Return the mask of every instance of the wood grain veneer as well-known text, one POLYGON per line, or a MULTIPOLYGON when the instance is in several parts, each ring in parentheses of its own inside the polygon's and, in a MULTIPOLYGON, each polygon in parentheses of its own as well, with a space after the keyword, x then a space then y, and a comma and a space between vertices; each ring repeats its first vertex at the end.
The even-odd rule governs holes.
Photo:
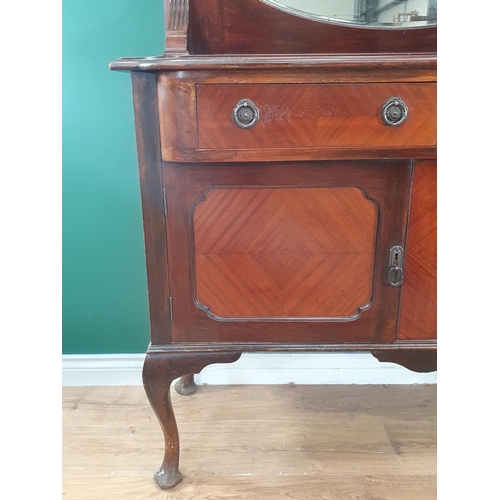
MULTIPOLYGON (((171 338, 176 342, 234 341, 239 342, 371 342, 395 340, 400 289, 389 286, 386 281, 388 256, 391 246, 404 242, 412 163, 407 161, 352 162, 330 162, 246 164, 200 164, 172 163, 164 164, 164 182, 167 192, 169 214, 176 213, 175 217, 167 216, 169 268, 171 272, 170 289, 174 307, 171 338), (302 317, 299 322, 291 318, 218 318, 196 301, 196 280, 194 246, 193 213, 211 189, 238 188, 266 190, 270 188, 333 188, 348 187, 360 189, 378 205, 378 224, 373 277, 373 299, 368 308, 352 318, 329 318, 302 317)), ((363 198, 363 207, 368 202, 363 198)))
MULTIPOLYGON (((436 120, 435 107, 435 73, 430 69, 418 73, 409 65, 402 74, 400 66, 406 64, 402 61, 397 64, 393 60, 388 66, 376 67, 374 61, 365 65, 357 63, 354 67, 338 64, 327 70, 319 68, 309 71, 295 69, 250 71, 252 67, 242 60, 242 66, 228 71, 204 71, 162 72, 158 74, 158 95, 162 160, 187 162, 191 161, 210 162, 293 160, 309 160, 385 158, 431 158, 436 156, 435 135, 436 120), (265 129, 258 123, 253 129, 240 130, 232 122, 232 109, 241 96, 238 90, 253 89, 252 97, 260 104, 264 103, 265 129), (399 127, 387 127, 380 118, 381 107, 391 93, 408 87, 411 91, 409 119, 399 127), (318 98, 325 94, 328 99, 329 89, 352 89, 356 100, 373 99, 368 93, 373 83, 378 88, 387 90, 369 107, 364 103, 364 115, 354 108, 351 101, 341 96, 337 101, 327 100, 330 107, 325 107, 324 100, 318 98), (210 100, 204 104, 209 108, 201 119, 204 123, 206 149, 199 149, 197 119, 198 111, 197 90, 207 87, 202 82, 212 82, 207 86, 220 102, 220 106, 215 106, 210 100), (269 93, 277 102, 260 101, 258 89, 270 89, 288 89, 291 99, 284 101, 279 93, 269 93), (307 112, 308 107, 292 106, 297 93, 303 104, 308 104, 299 89, 309 88, 310 104, 316 107, 314 112, 307 112), (225 89, 234 89, 233 103, 225 100, 225 89), (410 85, 398 83, 404 75, 416 81, 410 85), (369 131, 373 125, 383 135, 374 138, 369 131), (225 146, 218 149, 211 145, 212 138, 225 146), (346 129, 342 119, 342 112, 351 128, 346 129), (277 145, 293 143, 293 147, 284 148, 277 145), (403 136, 408 138, 408 144, 402 141, 403 136), (315 92, 316 86, 324 90, 315 92), (273 109, 279 113, 268 114, 273 109), (355 83, 361 81, 367 82, 362 85, 355 83), (352 147, 355 143, 364 145, 352 147), (423 94, 417 89, 425 89, 423 94), (427 141, 428 145, 418 144, 427 141)), ((306 59, 297 62, 302 68, 306 59)))
POLYGON ((358 188, 339 187, 335 188, 322 188, 214 189, 208 192, 205 200, 196 205, 193 217, 194 232, 196 300, 218 317, 347 317, 356 315, 359 309, 368 306, 372 296, 374 263, 379 208, 358 188))
POLYGON ((200 149, 249 149, 276 148, 287 150, 298 148, 389 147, 435 146, 436 142, 436 84, 373 83, 332 85, 317 84, 215 85, 197 85, 198 143, 200 149), (259 109, 260 119, 251 129, 241 129, 233 123, 232 110, 243 97, 252 100, 259 109), (395 96, 400 97, 408 107, 408 119, 398 127, 387 126, 381 119, 381 108, 388 99, 395 96))
POLYGON ((437 170, 435 161, 420 161, 415 163, 406 251, 405 276, 402 292, 400 319, 398 338, 402 340, 429 339, 436 339, 437 333, 437 170))

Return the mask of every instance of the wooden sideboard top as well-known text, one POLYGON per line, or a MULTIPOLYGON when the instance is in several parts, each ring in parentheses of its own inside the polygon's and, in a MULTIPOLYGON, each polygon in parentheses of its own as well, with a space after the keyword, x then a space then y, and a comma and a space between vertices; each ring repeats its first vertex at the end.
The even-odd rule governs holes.
POLYGON ((437 58, 436 53, 430 52, 429 53, 407 54, 384 53, 376 54, 299 54, 277 55, 192 55, 187 53, 169 54, 159 56, 145 57, 122 58, 110 64, 110 69, 118 71, 165 71, 194 69, 199 70, 226 70, 285 69, 310 68, 325 69, 350 69, 363 68, 390 69, 395 68, 401 71, 408 69, 437 70, 437 58))

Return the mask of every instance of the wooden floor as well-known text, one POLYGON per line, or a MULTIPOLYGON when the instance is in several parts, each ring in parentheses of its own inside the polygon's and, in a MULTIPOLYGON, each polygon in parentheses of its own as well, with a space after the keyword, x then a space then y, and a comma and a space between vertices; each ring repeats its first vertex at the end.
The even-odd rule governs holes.
POLYGON ((141 387, 68 387, 63 389, 63 500, 203 499, 414 500, 436 499, 436 385, 396 386, 303 386, 287 385, 282 386, 201 386, 193 396, 180 396, 173 392, 173 398, 181 439, 181 463, 182 481, 171 490, 163 491, 155 485, 152 476, 163 456, 162 434, 158 423, 141 387))

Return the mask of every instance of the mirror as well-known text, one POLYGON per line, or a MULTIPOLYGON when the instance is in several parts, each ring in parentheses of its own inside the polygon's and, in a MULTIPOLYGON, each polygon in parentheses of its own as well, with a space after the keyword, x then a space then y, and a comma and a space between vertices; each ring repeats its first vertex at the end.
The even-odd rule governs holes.
POLYGON ((437 0, 259 0, 262 2, 289 13, 314 20, 336 23, 344 23, 361 26, 389 28, 408 28, 433 25, 437 25, 437 0))

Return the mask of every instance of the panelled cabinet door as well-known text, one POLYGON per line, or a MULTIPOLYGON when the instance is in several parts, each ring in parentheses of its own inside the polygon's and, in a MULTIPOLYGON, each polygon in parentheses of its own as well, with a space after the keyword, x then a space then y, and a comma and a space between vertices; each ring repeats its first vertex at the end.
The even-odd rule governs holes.
POLYGON ((337 162, 245 164, 164 164, 164 182, 168 207, 167 226, 168 260, 172 309, 172 341, 177 342, 228 341, 289 342, 382 342, 395 340, 400 296, 399 275, 389 270, 402 262, 402 248, 405 242, 412 164, 408 161, 337 162))

